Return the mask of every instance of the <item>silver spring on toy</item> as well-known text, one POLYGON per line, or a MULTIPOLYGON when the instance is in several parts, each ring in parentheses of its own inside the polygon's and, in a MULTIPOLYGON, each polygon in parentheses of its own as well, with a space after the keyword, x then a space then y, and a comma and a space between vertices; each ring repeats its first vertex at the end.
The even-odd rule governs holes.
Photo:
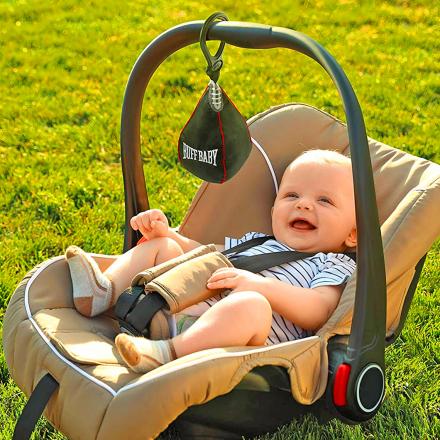
POLYGON ((208 86, 209 90, 208 94, 208 98, 209 104, 214 111, 219 112, 223 109, 223 106, 222 91, 220 87, 217 83, 212 80, 210 80, 208 86))

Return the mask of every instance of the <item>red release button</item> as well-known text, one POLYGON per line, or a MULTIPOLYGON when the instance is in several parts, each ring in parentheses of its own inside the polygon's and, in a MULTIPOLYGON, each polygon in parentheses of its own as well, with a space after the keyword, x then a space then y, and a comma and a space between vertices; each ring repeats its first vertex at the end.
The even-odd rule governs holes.
POLYGON ((347 401, 346 397, 347 393, 347 388, 349 376, 350 374, 351 366, 347 364, 341 364, 336 371, 333 390, 333 399, 336 406, 347 406, 347 401))

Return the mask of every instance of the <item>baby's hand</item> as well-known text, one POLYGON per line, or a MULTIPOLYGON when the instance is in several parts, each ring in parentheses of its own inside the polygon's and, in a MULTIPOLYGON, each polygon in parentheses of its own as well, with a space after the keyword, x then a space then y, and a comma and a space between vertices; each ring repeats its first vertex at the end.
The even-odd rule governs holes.
POLYGON ((231 289, 235 292, 253 290, 253 291, 258 290, 258 286, 263 278, 262 276, 248 271, 231 267, 217 269, 208 280, 207 285, 208 289, 231 289))
POLYGON ((150 240, 157 237, 164 237, 168 236, 169 230, 169 224, 167 219, 165 215, 161 210, 157 209, 152 209, 140 213, 137 215, 131 218, 130 223, 131 227, 135 230, 139 230, 146 239, 150 240))

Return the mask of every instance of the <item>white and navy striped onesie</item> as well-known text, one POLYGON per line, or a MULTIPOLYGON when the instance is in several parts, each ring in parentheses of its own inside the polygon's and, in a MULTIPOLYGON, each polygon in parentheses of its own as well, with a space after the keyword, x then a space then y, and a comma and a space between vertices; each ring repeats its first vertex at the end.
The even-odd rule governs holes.
MULTIPOLYGON (((309 288, 315 288, 320 286, 339 285, 345 283, 355 270, 356 265, 354 261, 346 255, 338 253, 325 253, 321 252, 303 260, 299 260, 289 263, 285 263, 260 272, 264 277, 271 277, 298 287, 309 288)), ((303 338, 312 334, 312 333, 302 329, 273 311, 271 331, 266 342, 267 346, 292 340, 303 338)), ((293 250, 287 246, 273 239, 269 240, 248 250, 237 253, 231 258, 233 262, 233 257, 257 255, 268 253, 293 250)), ((266 233, 250 232, 238 239, 225 237, 225 251, 241 243, 257 237, 266 237, 266 233)), ((227 292, 205 301, 204 307, 200 304, 193 308, 198 314, 226 296, 227 292)))

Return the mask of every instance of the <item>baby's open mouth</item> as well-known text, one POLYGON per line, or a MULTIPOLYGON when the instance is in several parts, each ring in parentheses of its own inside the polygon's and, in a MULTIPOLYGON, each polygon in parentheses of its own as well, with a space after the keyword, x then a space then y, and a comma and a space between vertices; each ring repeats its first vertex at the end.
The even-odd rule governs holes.
POLYGON ((308 221, 304 219, 299 219, 292 221, 290 224, 291 227, 298 230, 312 230, 316 229, 316 226, 315 226, 308 221))

